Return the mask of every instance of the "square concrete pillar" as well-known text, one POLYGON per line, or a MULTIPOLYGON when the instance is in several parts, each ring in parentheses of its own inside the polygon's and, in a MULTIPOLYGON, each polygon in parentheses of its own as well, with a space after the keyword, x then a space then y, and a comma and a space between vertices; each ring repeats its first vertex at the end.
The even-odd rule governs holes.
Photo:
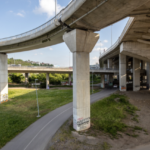
POLYGON ((140 60, 135 58, 133 58, 133 91, 139 91, 140 89, 140 60))
POLYGON ((25 83, 27 84, 28 83, 28 79, 29 73, 25 73, 25 83))
POLYGON ((107 64, 104 64, 104 69, 108 68, 107 67, 107 64))
POLYGON ((105 88, 105 75, 101 75, 101 88, 105 88))
POLYGON ((99 38, 99 35, 90 31, 84 31, 76 29, 72 31, 64 34, 63 39, 70 50, 73 54, 73 126, 75 130, 79 131, 87 129, 90 127, 90 75, 89 58, 89 54, 92 50, 97 42, 99 38))
POLYGON ((46 73, 46 89, 49 89, 49 82, 50 84, 49 79, 49 73, 46 73))
POLYGON ((107 68, 112 68, 113 62, 112 64, 112 59, 107 59, 107 68))
POLYGON ((120 54, 119 55, 119 85, 120 91, 126 91, 126 55, 120 54))
POLYGON ((149 91, 150 89, 150 63, 148 61, 147 64, 147 83, 149 87, 149 91))
POLYGON ((113 74, 112 74, 110 75, 109 76, 109 82, 113 82, 113 74))
POLYGON ((72 74, 69 74, 69 82, 68 80, 69 85, 71 85, 72 79, 71 75, 72 77, 72 74))
POLYGON ((7 59, 7 55, 5 54, 0 54, 0 103, 1 103, 8 100, 8 72, 7 59))

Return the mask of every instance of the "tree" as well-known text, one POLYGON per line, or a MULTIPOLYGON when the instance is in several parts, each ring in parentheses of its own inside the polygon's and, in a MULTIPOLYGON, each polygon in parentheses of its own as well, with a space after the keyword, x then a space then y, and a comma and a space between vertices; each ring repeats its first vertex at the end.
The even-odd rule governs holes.
POLYGON ((17 83, 21 83, 22 81, 22 79, 23 81, 25 77, 21 74, 19 73, 12 73, 14 74, 10 74, 10 80, 11 78, 12 82, 17 83))

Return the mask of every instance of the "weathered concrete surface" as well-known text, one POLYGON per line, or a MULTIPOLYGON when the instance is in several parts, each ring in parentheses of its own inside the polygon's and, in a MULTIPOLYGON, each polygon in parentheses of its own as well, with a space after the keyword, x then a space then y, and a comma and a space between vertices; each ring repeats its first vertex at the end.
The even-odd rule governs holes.
POLYGON ((120 47, 120 53, 126 55, 142 60, 150 62, 150 45, 137 42, 123 42, 120 47))
POLYGON ((148 47, 150 46, 150 42, 148 41, 150 38, 150 26, 149 22, 150 6, 150 1, 135 10, 130 14, 130 18, 131 17, 127 23, 120 37, 119 37, 117 42, 103 54, 100 57, 101 60, 105 60, 110 58, 115 55, 117 55, 120 53, 119 48, 120 44, 123 42, 133 42, 137 43, 137 46, 135 47, 138 47, 138 43, 141 44, 142 49, 134 49, 133 53, 128 49, 126 50, 129 52, 125 54, 127 55, 134 56, 139 59, 141 59, 141 55, 143 57, 142 60, 149 61, 147 58, 147 56, 149 60, 149 53, 148 56, 142 55, 146 52, 150 53, 149 52, 150 49, 148 47), (136 50, 137 52, 138 54, 136 54, 136 50), (142 54, 139 55, 139 53, 140 53, 142 54), (143 44, 143 48, 142 46, 143 44))
POLYGON ((120 91, 126 91, 126 87, 127 89, 126 84, 126 55, 120 54, 119 55, 119 71, 120 69, 119 74, 119 82, 120 86, 119 84, 120 91))
POLYGON ((89 65, 89 54, 93 49, 99 38, 99 34, 94 33, 90 31, 85 31, 76 29, 68 33, 64 34, 63 38, 68 47, 73 54, 73 126, 75 130, 79 131, 87 129, 90 127, 90 78, 89 74, 90 70, 89 65))
POLYGON ((8 78, 7 63, 7 55, 5 54, 0 54, 0 103, 4 101, 7 101, 8 99, 8 78))
POLYGON ((139 91, 140 89, 140 60, 135 58, 133 58, 133 91, 139 91))

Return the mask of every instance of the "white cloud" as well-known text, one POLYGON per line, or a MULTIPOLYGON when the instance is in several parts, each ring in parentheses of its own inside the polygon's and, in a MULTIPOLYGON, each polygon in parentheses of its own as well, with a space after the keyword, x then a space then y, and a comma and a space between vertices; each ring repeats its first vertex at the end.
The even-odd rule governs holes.
POLYGON ((53 50, 54 49, 50 47, 49 50, 53 50))
POLYGON ((96 46, 103 46, 103 43, 97 43, 96 46))
MULTIPOLYGON (((39 14, 41 14, 46 13, 48 17, 49 18, 55 16, 55 0, 39 0, 39 6, 34 9, 34 13, 39 14)), ((60 12, 60 11, 63 7, 58 4, 57 5, 57 13, 60 12)))
POLYGON ((94 57, 93 56, 92 61, 95 65, 96 62, 97 64, 99 60, 98 57, 94 57))
POLYGON ((15 15, 22 17, 24 17, 24 14, 20 13, 18 13, 15 15))
POLYGON ((25 17, 25 11, 23 10, 19 11, 21 12, 15 13, 14 11, 10 10, 9 13, 10 13, 17 16, 21 17, 25 17))
POLYGON ((108 43, 108 40, 104 40, 104 43, 108 43))
POLYGON ((39 54, 36 53, 33 55, 37 56, 39 54))
POLYGON ((95 48, 94 51, 99 51, 104 52, 105 49, 105 51, 109 48, 105 47, 101 47, 103 48, 95 48))
POLYGON ((40 55, 43 55, 43 53, 40 53, 40 55))

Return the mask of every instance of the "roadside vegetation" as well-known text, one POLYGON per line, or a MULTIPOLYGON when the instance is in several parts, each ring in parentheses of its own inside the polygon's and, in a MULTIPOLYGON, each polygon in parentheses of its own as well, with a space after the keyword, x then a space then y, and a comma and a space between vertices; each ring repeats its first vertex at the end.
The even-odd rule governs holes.
MULTIPOLYGON (((0 148, 1 148, 9 141, 21 132, 38 119, 36 116, 37 116, 37 108, 36 91, 33 89, 22 89, 24 90, 16 89, 9 89, 9 101, 5 103, 0 104, 0 148)), ((51 90, 40 89, 39 91, 38 89, 38 97, 40 112, 41 117, 57 108, 62 106, 68 103, 72 102, 72 89, 68 90, 51 89, 51 90)), ((99 90, 94 90, 94 93, 101 91, 99 90)))
POLYGON ((52 64, 48 64, 50 65, 44 64, 40 65, 35 63, 33 63, 19 59, 15 59, 14 61, 14 58, 8 58, 8 65, 12 64, 24 66, 47 66, 52 67, 55 65, 52 64))
MULTIPOLYGON (((37 106, 36 95, 35 90, 27 89, 25 90, 9 89, 9 101, 0 105, 0 148, 1 148, 9 141, 13 138, 19 133, 21 132, 31 124, 37 120, 37 106)), ((40 115, 43 116, 53 110, 72 101, 72 90, 38 90, 38 95, 40 111, 40 115)))
POLYGON ((135 134, 136 130, 141 130, 143 129, 137 126, 131 127, 133 126, 128 126, 125 122, 124 124, 124 119, 125 119, 130 115, 133 121, 139 122, 138 121, 138 116, 136 115, 136 111, 139 111, 138 108, 129 103, 128 99, 125 95, 115 94, 114 94, 106 98, 91 105, 91 122, 92 126, 90 131, 89 129, 89 133, 92 129, 95 130, 100 130, 104 132, 109 134, 112 138, 117 138, 119 135, 118 131, 119 132, 123 132, 129 135, 129 134, 132 136, 139 136, 135 134), (130 133, 128 133, 128 129, 131 128, 130 133))
MULTIPOLYGON (((116 141, 120 144, 120 140, 121 142, 126 139, 137 138, 141 133, 145 135, 145 136, 148 135, 148 131, 147 131, 143 128, 139 126, 138 125, 139 120, 138 119, 137 111, 141 111, 140 110, 129 102, 128 97, 123 94, 117 93, 115 93, 108 97, 96 102, 91 105, 91 125, 90 129, 83 131, 77 132, 73 129, 72 124, 73 126, 73 121, 72 116, 58 131, 52 140, 52 144, 49 150, 62 149, 60 148, 65 149, 66 147, 69 149, 76 149, 80 150, 84 149, 103 150, 109 150, 112 148, 114 149, 110 143, 114 143, 113 146, 116 146, 116 141), (129 125, 129 121, 131 123, 132 121, 132 125, 129 125), (122 138, 125 137, 127 138, 122 138)), ((126 143, 126 141, 123 142, 126 143)))

